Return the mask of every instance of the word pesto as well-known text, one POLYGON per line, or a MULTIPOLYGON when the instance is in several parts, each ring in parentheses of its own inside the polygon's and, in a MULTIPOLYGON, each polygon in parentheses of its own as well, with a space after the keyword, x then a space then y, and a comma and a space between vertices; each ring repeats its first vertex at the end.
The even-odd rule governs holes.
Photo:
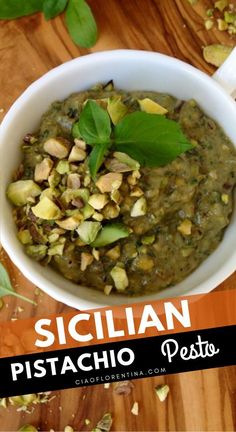
POLYGON ((91 10, 89 6, 85 0, 26 0, 22 1, 10 0, 0 0, 0 20, 5 20, 14 19, 33 14, 39 12, 43 12, 45 19, 48 20, 52 19, 58 15, 65 11, 65 22, 70 35, 75 44, 85 48, 90 48, 96 43, 97 37, 97 26, 91 10))
POLYGON ((69 338, 80 343, 87 343, 94 339, 101 340, 105 339, 105 333, 110 338, 119 338, 139 334, 145 335, 147 329, 154 328, 158 332, 174 329, 177 321, 185 328, 191 327, 191 322, 188 303, 188 300, 181 300, 179 309, 170 302, 164 302, 164 309, 161 314, 157 313, 152 305, 144 305, 138 323, 134 316, 132 307, 125 307, 125 319, 122 320, 123 328, 115 328, 115 322, 112 310, 107 310, 103 312, 96 311, 92 313, 79 313, 70 319, 67 328, 65 325, 64 318, 60 316, 54 320, 42 318, 35 323, 35 330, 38 336, 35 342, 35 347, 47 348, 53 345, 55 341, 60 345, 67 345, 69 338), (90 332, 93 327, 95 332, 90 332))
POLYGON ((180 125, 176 122, 161 115, 154 114, 140 111, 127 114, 111 128, 111 120, 107 111, 102 108, 94 100, 88 100, 81 113, 79 121, 75 123, 72 131, 74 138, 82 138, 88 145, 92 146, 92 151, 89 158, 89 167, 92 177, 95 178, 96 174, 103 163, 106 155, 110 149, 125 153, 132 158, 139 162, 141 166, 154 167, 162 166, 168 164, 181 154, 193 148, 193 146, 189 141, 182 131, 180 125))

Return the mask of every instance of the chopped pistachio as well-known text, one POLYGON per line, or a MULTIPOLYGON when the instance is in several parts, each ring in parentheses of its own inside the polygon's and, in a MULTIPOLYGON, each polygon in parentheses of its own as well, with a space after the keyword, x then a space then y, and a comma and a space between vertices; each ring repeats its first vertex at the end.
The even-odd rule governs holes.
POLYGON ((131 191, 130 196, 135 197, 141 197, 144 193, 140 187, 136 186, 134 186, 131 191))
POLYGON ((121 253, 120 250, 120 246, 118 245, 108 251, 107 253, 106 251, 106 256, 107 256, 111 259, 115 261, 119 258, 121 253))
POLYGON ((60 199, 64 206, 68 205, 71 202, 76 198, 81 198, 85 204, 88 202, 89 196, 89 190, 85 188, 81 188, 79 189, 66 189, 62 194, 60 198, 60 199))
POLYGON ((111 276, 114 282, 117 291, 123 291, 128 287, 129 283, 127 275, 125 269, 122 268, 118 266, 114 266, 116 267, 113 267, 110 273, 111 276))
POLYGON ((101 89, 105 90, 103 91, 107 91, 109 92, 113 90, 114 90, 114 84, 113 80, 108 81, 105 85, 102 85, 101 89))
POLYGON ((93 257, 92 255, 88 253, 82 252, 81 255, 81 271, 85 271, 88 266, 92 263, 94 258, 93 257))
POLYGON ((41 189, 34 181, 30 180, 19 180, 10 184, 7 190, 7 195, 9 199, 14 205, 18 206, 22 206, 26 204, 30 201, 30 199, 34 198, 40 195, 41 193, 41 189))
POLYGON ((103 194, 94 194, 90 196, 88 200, 88 204, 92 206, 95 210, 99 210, 103 209, 106 204, 108 201, 107 195, 103 194))
POLYGON ((113 172, 100 176, 96 183, 96 185, 100 191, 100 192, 104 193, 107 192, 111 192, 118 189, 121 186, 123 177, 121 173, 118 173, 113 172))
POLYGON ((133 389, 134 387, 134 383, 133 385, 132 381, 125 380, 123 381, 119 381, 115 383, 114 384, 114 393, 117 395, 129 395, 133 389))
POLYGON ((68 161, 64 159, 62 160, 60 160, 57 165, 56 168, 55 168, 58 173, 62 175, 65 174, 69 173, 70 171, 70 165, 68 161))
POLYGON ((67 425, 64 430, 64 432, 74 432, 74 430, 71 426, 67 425))
POLYGON ((65 230, 58 227, 56 227, 52 229, 51 232, 52 236, 54 234, 60 235, 58 236, 65 234, 66 232, 65 230))
POLYGON ((72 216, 80 216, 81 220, 83 220, 84 219, 79 210, 77 209, 68 209, 66 210, 65 211, 65 215, 69 217, 72 216))
POLYGON ((7 406, 7 398, 0 398, 0 406, 4 408, 8 407, 7 406))
POLYGON ((183 257, 187 257, 191 255, 194 250, 193 248, 188 248, 190 247, 181 249, 181 253, 183 257))
POLYGON ((141 240, 142 244, 145 245, 150 245, 154 243, 155 239, 155 235, 150 235, 148 236, 143 236, 141 240))
POLYGON ((166 399, 169 392, 169 390, 170 390, 168 385, 166 385, 162 384, 164 385, 159 385, 155 388, 156 394, 161 402, 165 401, 165 399, 166 399))
POLYGON ((39 198, 41 200, 46 196, 48 198, 52 200, 56 197, 57 197, 61 194, 60 193, 58 189, 49 187, 49 188, 44 189, 41 194, 39 198))
POLYGON ((130 174, 127 178, 127 181, 129 185, 134 186, 137 184, 137 179, 135 178, 131 175, 130 174))
POLYGON ((15 396, 13 397, 9 397, 9 403, 14 406, 24 405, 23 404, 23 400, 22 396, 15 396))
POLYGON ((77 173, 79 171, 80 167, 81 166, 77 165, 77 163, 70 162, 70 172, 73 173, 77 173))
POLYGON ((45 245, 27 245, 25 250, 27 254, 28 255, 33 258, 37 261, 39 261, 43 259, 46 255, 47 251, 47 246, 45 245))
POLYGON ((48 181, 50 188, 54 188, 57 187, 61 180, 61 176, 54 168, 51 172, 51 173, 48 178, 48 181))
POLYGON ((79 148, 83 150, 86 150, 86 144, 83 140, 76 138, 74 140, 75 145, 79 148))
POLYGON ((218 177, 217 174, 216 170, 211 170, 213 171, 210 171, 208 175, 212 178, 212 179, 217 180, 218 177))
POLYGON ((105 218, 106 219, 113 219, 118 217, 120 212, 120 208, 117 204, 113 203, 109 203, 104 207, 103 211, 103 215, 105 218))
POLYGON ((115 125, 124 117, 128 110, 128 108, 121 100, 121 96, 117 95, 119 96, 113 96, 108 99, 108 101, 107 110, 111 119, 113 124, 115 125))
POLYGON ((53 220, 60 219, 61 215, 61 211, 59 207, 51 200, 45 196, 36 206, 32 207, 32 211, 36 217, 46 220, 53 220))
POLYGON ((49 243, 53 243, 57 241, 59 238, 59 234, 54 232, 55 233, 50 234, 48 237, 48 239, 49 243))
POLYGON ((224 45, 216 44, 206 46, 203 50, 203 54, 205 61, 217 67, 220 67, 224 62, 228 56, 229 56, 233 49, 233 47, 224 45))
POLYGON ((69 217, 65 219, 57 221, 57 225, 61 228, 67 230, 75 230, 80 224, 83 219, 83 215, 78 213, 77 215, 69 217))
POLYGON ((205 26, 206 30, 211 30, 213 28, 214 24, 214 22, 213 21, 208 19, 208 20, 205 21, 205 26))
POLYGON ((221 199, 223 203, 227 205, 229 202, 229 195, 224 193, 224 194, 221 195, 221 199))
POLYGON ((92 250, 92 254, 96 261, 99 261, 100 257, 100 252, 94 248, 92 250))
POLYGON ((113 190, 110 195, 112 202, 113 200, 116 204, 120 204, 120 203, 122 199, 121 192, 120 194, 119 190, 113 190))
POLYGON ((217 18, 218 30, 220 31, 224 31, 228 29, 228 25, 223 19, 219 18, 218 20, 217 18))
POLYGON ((44 158, 41 162, 36 165, 34 173, 34 178, 36 182, 40 183, 48 179, 48 178, 53 167, 53 161, 49 158, 44 158))
POLYGON ((70 189, 79 189, 81 184, 81 178, 79 174, 75 173, 72 173, 68 175, 67 180, 67 187, 70 189))
POLYGON ((103 214, 102 214, 98 212, 94 212, 92 216, 93 219, 97 221, 101 222, 104 218, 103 214))
MULTIPOLYGON (((79 235, 81 240, 85 243, 88 244, 93 243, 97 236, 101 228, 102 227, 100 222, 96 222, 84 221, 86 222, 82 222, 78 228, 76 230, 79 235)), ((95 243, 91 246, 96 247, 95 243)))
POLYGON ((99 247, 103 247, 116 241, 122 238, 126 237, 130 234, 130 230, 124 225, 120 223, 116 223, 112 224, 112 223, 103 227, 99 233, 94 241, 91 242, 91 246, 96 248, 99 247))
POLYGON ((228 5, 228 0, 219 0, 214 3, 214 7, 220 11, 223 12, 224 10, 228 5))
POLYGON ((113 156, 120 162, 126 165, 132 169, 130 170, 138 170, 140 169, 140 165, 139 162, 132 158, 128 155, 126 153, 120 152, 114 152, 113 156))
MULTIPOLYGON (((108 99, 109 98, 97 98, 99 99, 94 99, 95 102, 101 107, 106 110, 107 109, 108 99)), ((86 100, 85 103, 87 102, 86 100)))
POLYGON ((134 172, 133 170, 132 176, 137 179, 139 179, 141 176, 141 174, 139 170, 135 170, 134 172))
POLYGON ((140 177, 140 172, 136 170, 135 172, 134 170, 132 174, 128 176, 127 180, 128 182, 131 186, 135 186, 137 183, 137 181, 140 177))
POLYGON ((77 246, 81 246, 79 247, 84 246, 87 244, 84 242, 79 238, 77 238, 75 242, 76 247, 77 246))
POLYGON ((92 422, 88 419, 85 419, 84 423, 86 424, 84 425, 88 425, 92 422))
POLYGON ((75 145, 72 149, 70 153, 69 158, 68 157, 69 162, 73 162, 82 161, 86 158, 87 154, 86 154, 85 150, 82 149, 75 145))
POLYGON ((145 98, 141 100, 138 100, 140 107, 141 111, 143 111, 147 113, 154 114, 163 115, 167 113, 168 111, 168 110, 152 100, 148 98, 145 98))
POLYGON ((113 159, 106 159, 105 161, 105 165, 108 170, 112 172, 116 172, 120 173, 132 171, 132 169, 126 164, 121 162, 117 159, 115 158, 111 158, 113 159))
POLYGON ((147 203, 145 197, 141 197, 135 202, 131 210, 131 214, 130 212, 131 217, 137 217, 145 215, 147 211, 147 203))
POLYGON ((133 406, 132 407, 131 412, 132 414, 137 416, 139 413, 139 406, 138 402, 134 402, 133 406))
POLYGON ((97 429, 102 431, 103 432, 109 432, 111 428, 112 424, 112 417, 110 413, 105 413, 101 420, 97 423, 96 427, 97 429))
POLYGON ((70 148, 70 144, 66 139, 59 137, 55 138, 51 138, 44 143, 44 150, 49 154, 59 159, 63 159, 67 157, 69 153, 70 148))
POLYGON ((104 290, 104 294, 108 296, 108 294, 109 296, 111 292, 113 287, 112 285, 105 285, 104 290))
POLYGON ((78 209, 82 209, 84 207, 84 203, 82 199, 78 197, 74 199, 73 199, 71 203, 72 205, 78 209))
POLYGON ((224 19, 226 23, 230 24, 234 24, 236 21, 236 13, 232 13, 232 12, 225 11, 224 14, 224 19))
POLYGON ((81 212, 85 220, 90 218, 93 215, 95 211, 91 205, 87 204, 81 209, 81 212))
POLYGON ((54 244, 50 246, 47 253, 49 256, 53 256, 57 255, 61 256, 63 255, 64 247, 64 243, 57 243, 59 244, 54 243, 54 244))
POLYGON ((231 35, 235 35, 236 33, 236 26, 234 25, 229 25, 228 28, 228 33, 231 35))
POLYGON ((154 262, 152 258, 150 256, 141 254, 143 255, 139 255, 135 260, 135 265, 137 269, 144 271, 148 271, 152 270, 154 266, 154 262))
POLYGON ((42 393, 24 395, 20 396, 16 396, 8 398, 9 403, 14 406, 17 407, 17 411, 23 411, 29 413, 31 412, 26 409, 31 405, 34 404, 34 405, 39 404, 44 404, 51 401, 52 399, 56 397, 57 396, 50 396, 51 392, 40 392, 42 393))
POLYGON ((19 240, 20 240, 21 243, 25 245, 26 244, 31 244, 32 242, 32 237, 29 230, 27 229, 23 230, 20 230, 17 235, 19 240))
POLYGON ((38 398, 37 394, 33 393, 34 394, 26 394, 26 395, 10 397, 9 400, 10 404, 14 406, 23 405, 28 405, 36 401, 38 398))
POLYGON ((213 8, 209 8, 206 12, 206 14, 208 17, 212 17, 214 13, 214 9, 213 8))
POLYGON ((91 181, 91 178, 89 174, 86 174, 83 181, 83 185, 86 187, 90 185, 91 181))
POLYGON ((32 425, 28 424, 27 424, 25 425, 24 425, 21 427, 20 428, 18 431, 19 432, 36 432, 39 430, 32 425))
POLYGON ((192 222, 190 220, 186 219, 181 222, 181 223, 177 228, 177 229, 181 234, 186 235, 191 235, 192 226, 192 222))

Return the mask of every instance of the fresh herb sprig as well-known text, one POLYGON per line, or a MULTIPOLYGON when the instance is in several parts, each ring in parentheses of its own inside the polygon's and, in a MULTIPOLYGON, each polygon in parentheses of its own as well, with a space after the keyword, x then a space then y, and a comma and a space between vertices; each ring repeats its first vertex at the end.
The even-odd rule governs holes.
POLYGON ((65 22, 69 33, 74 43, 84 48, 90 48, 96 43, 97 37, 97 25, 90 7, 85 0, 9 0, 0 0, 0 20, 5 20, 14 19, 33 14, 42 11, 47 21, 50 20, 65 11, 65 22))
POLYGON ((19 298, 23 300, 33 304, 35 305, 37 304, 33 301, 18 293, 14 291, 14 288, 13 288, 8 274, 4 266, 0 263, 0 298, 5 296, 8 295, 14 296, 19 298))
POLYGON ((155 167, 166 165, 172 161, 179 155, 189 150, 193 147, 186 137, 183 133, 179 124, 160 115, 147 113, 139 111, 127 115, 115 125, 111 128, 111 121, 107 111, 102 108, 93 100, 88 100, 80 116, 79 121, 74 124, 72 131, 74 138, 81 138, 89 145, 93 146, 89 159, 89 165, 90 173, 94 179, 105 158, 109 150, 116 150, 127 154, 131 157, 139 162, 142 166, 155 167))

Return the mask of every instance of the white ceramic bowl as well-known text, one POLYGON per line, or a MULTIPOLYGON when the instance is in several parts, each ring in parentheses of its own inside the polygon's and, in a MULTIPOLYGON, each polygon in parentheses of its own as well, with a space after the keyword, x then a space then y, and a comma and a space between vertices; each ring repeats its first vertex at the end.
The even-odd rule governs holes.
MULTIPOLYGON (((21 156, 19 142, 25 134, 36 129, 39 124, 41 116, 48 108, 51 102, 68 97, 71 93, 87 89, 98 82, 106 82, 113 78, 116 87, 127 90, 149 90, 166 92, 184 100, 194 98, 208 115, 215 119, 220 124, 236 146, 236 105, 234 101, 217 81, 189 65, 176 59, 156 53, 139 51, 121 50, 92 54, 70 61, 54 69, 32 84, 13 105, 5 117, 0 129, 0 146, 1 200, 1 242, 11 259, 27 278, 57 300, 79 309, 86 309, 103 306, 154 300, 165 297, 207 292, 213 289, 233 272, 236 268, 236 214, 235 210, 222 242, 217 249, 201 266, 182 282, 159 293, 135 298, 112 295, 106 297, 98 291, 74 284, 68 281, 48 267, 44 268, 39 264, 26 256, 16 236, 16 230, 12 216, 12 209, 5 196, 6 187, 10 181, 12 174, 20 162, 21 156)), ((231 65, 236 66, 236 50, 226 66, 220 70, 215 78, 222 81, 227 77, 226 88, 231 91, 235 88, 236 75, 231 65)))

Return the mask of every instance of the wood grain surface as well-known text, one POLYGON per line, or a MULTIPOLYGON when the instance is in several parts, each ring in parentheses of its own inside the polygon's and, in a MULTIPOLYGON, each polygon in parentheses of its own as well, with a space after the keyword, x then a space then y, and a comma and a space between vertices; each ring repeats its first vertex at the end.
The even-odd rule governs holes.
MULTIPOLYGON (((205 10, 214 2, 203 0, 199 0, 196 6, 192 7, 187 0, 90 0, 100 31, 99 41, 91 51, 77 48, 70 39, 65 29, 62 16, 47 23, 40 14, 14 21, 0 22, 0 121, 14 101, 28 85, 52 68, 72 58, 94 51, 122 48, 131 48, 158 51, 184 60, 210 74, 214 72, 214 68, 204 62, 202 55, 202 47, 207 44, 220 42, 234 45, 235 41, 227 35, 215 29, 209 32, 204 29, 205 10)), ((76 431, 90 431, 105 412, 111 411, 114 419, 112 431, 236 431, 236 367, 230 367, 135 381, 132 393, 127 396, 116 395, 112 385, 106 390, 102 385, 58 392, 50 404, 37 406, 32 414, 19 413, 12 407, 6 410, 0 407, 0 431, 16 431, 22 424, 30 423, 47 432, 52 428, 56 431, 62 431, 67 424, 73 426, 76 431), (155 386, 164 382, 170 386, 170 393, 165 402, 161 403, 156 396, 154 390, 155 386), (140 409, 138 417, 130 413, 134 401, 138 401, 140 409), (92 421, 88 427, 83 423, 86 418, 92 421)), ((36 295, 35 287, 21 275, 2 250, 0 254, 0 259, 8 269, 15 287, 18 291, 37 301, 37 308, 12 298, 5 298, 5 305, 0 312, 0 320, 8 320, 15 316, 20 319, 70 310, 67 306, 57 302, 45 294, 36 295), (19 305, 24 309, 19 311, 19 305)), ((218 288, 226 289, 236 286, 236 278, 234 274, 218 288)), ((1 385, 4 385, 4 377, 1 377, 1 385)))

